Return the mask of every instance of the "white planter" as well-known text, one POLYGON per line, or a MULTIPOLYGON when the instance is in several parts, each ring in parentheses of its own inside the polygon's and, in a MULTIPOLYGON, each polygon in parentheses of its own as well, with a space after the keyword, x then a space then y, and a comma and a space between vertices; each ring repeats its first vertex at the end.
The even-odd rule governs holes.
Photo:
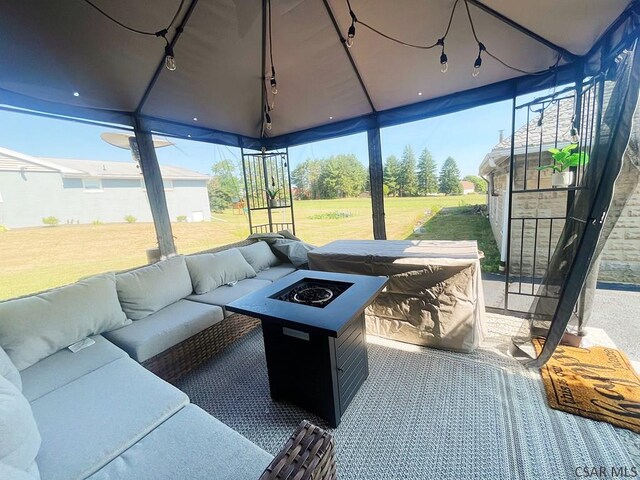
POLYGON ((562 172, 557 172, 553 173, 551 177, 552 187, 555 188, 565 188, 569 186, 573 183, 574 173, 573 171, 564 171, 562 172))
POLYGON ((279 204, 279 200, 275 199, 269 199, 269 207, 271 208, 275 208, 280 206, 279 204))

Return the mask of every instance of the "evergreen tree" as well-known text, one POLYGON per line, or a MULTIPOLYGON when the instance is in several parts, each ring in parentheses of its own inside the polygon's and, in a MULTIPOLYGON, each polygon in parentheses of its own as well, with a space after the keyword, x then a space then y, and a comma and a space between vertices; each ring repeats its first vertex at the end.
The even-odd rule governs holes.
POLYGON ((456 162, 452 157, 448 157, 443 164, 440 172, 439 183, 440 192, 449 195, 457 195, 463 193, 460 184, 460 172, 456 162))
POLYGON ((413 196, 417 195, 418 187, 418 182, 416 172, 416 158, 411 146, 407 145, 404 150, 403 153, 399 171, 398 184, 400 196, 413 196))
POLYGON ((428 149, 425 148, 421 153, 418 165, 417 177, 418 183, 418 194, 422 196, 438 192, 438 186, 437 165, 428 149))
POLYGON ((488 188, 487 182, 482 178, 478 176, 472 175, 468 175, 463 178, 463 180, 468 181, 474 184, 474 191, 477 193, 486 193, 488 188))
POLYGON ((384 185, 388 187, 388 195, 393 196, 398 196, 398 181, 400 166, 398 159, 394 155, 390 155, 386 160, 383 171, 383 181, 384 185))

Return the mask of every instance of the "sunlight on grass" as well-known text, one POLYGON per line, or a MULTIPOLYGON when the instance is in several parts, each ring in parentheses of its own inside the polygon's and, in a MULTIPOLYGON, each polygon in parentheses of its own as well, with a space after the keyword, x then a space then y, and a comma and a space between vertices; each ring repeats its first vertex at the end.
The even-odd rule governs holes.
MULTIPOLYGON (((0 299, 6 299, 70 283, 87 276, 102 272, 122 270, 146 264, 146 249, 157 247, 153 223, 137 223, 71 225, 18 229, 0 232, 2 255, 0 259, 0 299)), ((295 201, 296 235, 315 245, 322 245, 337 239, 373 239, 371 203, 369 198, 295 201), (348 212, 352 216, 340 218, 335 212, 348 212)), ((249 235, 248 217, 228 210, 224 213, 214 213, 212 221, 200 223, 175 222, 171 225, 179 253, 192 253, 242 240, 249 235)), ((412 235, 415 226, 425 222, 429 214, 434 214, 443 207, 485 203, 485 195, 470 195, 463 197, 443 197, 386 198, 385 203, 387 238, 392 239, 403 239, 412 235)))

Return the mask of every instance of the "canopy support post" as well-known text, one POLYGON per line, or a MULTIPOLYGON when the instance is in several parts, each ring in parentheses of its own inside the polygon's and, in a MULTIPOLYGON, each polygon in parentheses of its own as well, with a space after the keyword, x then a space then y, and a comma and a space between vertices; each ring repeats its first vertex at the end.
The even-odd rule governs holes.
POLYGON ((386 240, 385 214, 384 209, 383 172, 383 165, 380 132, 380 127, 367 130, 368 143, 369 163, 370 184, 372 208, 373 228, 374 239, 379 240, 386 240))
POLYGON ((138 118, 134 119, 135 142, 131 142, 132 151, 138 157, 141 171, 144 179, 147 194, 156 232, 157 239, 161 257, 167 257, 177 252, 173 239, 172 229, 166 199, 163 181, 155 150, 151 133, 143 129, 138 118))

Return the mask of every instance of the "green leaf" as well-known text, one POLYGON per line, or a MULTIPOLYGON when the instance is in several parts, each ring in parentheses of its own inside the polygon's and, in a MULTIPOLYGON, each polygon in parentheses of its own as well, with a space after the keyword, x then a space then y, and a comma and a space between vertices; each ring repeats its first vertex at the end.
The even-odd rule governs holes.
POLYGON ((552 154, 556 154, 560 153, 560 150, 559 150, 555 148, 551 148, 547 151, 550 152, 552 154))

